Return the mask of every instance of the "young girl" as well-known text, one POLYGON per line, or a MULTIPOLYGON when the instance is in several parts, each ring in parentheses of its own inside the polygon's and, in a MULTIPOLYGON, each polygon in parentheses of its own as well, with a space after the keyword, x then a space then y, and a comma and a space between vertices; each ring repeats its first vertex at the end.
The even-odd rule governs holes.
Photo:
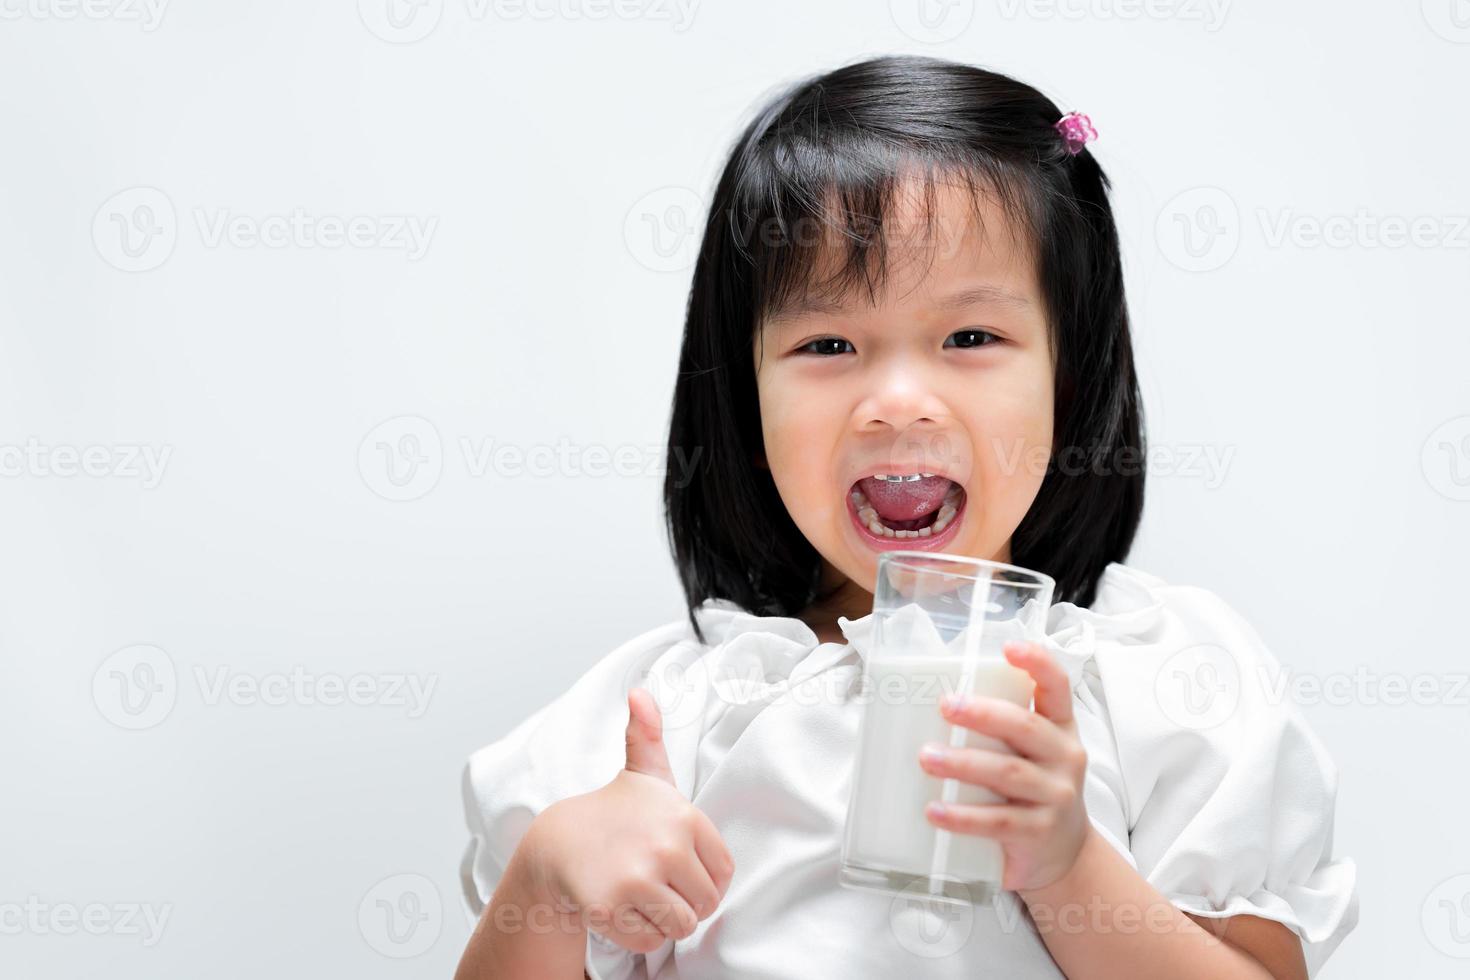
POLYGON ((664 491, 669 528, 689 615, 617 646, 564 693, 470 758, 463 785, 472 840, 462 868, 467 901, 478 919, 459 977, 671 978, 842 977, 1298 978, 1312 974, 1357 921, 1354 863, 1332 853, 1336 768, 1293 706, 1269 695, 1276 661, 1250 626, 1211 590, 1169 584, 1124 563, 1143 509, 1143 435, 1116 231, 1089 121, 1005 75, 926 57, 886 57, 852 64, 794 86, 763 108, 737 141, 715 189, 691 290, 669 447, 703 463, 688 479, 671 467, 664 491), (869 646, 877 555, 885 549, 928 549, 1013 563, 1050 574, 1058 584, 1043 643, 1007 647, 1008 659, 1035 679, 1034 710, 978 696, 939 708, 950 721, 1006 742, 1014 756, 966 747, 913 759, 927 773, 989 788, 1004 802, 924 811, 932 825, 1001 842, 1007 889, 993 905, 959 908, 842 887, 837 873, 869 646))

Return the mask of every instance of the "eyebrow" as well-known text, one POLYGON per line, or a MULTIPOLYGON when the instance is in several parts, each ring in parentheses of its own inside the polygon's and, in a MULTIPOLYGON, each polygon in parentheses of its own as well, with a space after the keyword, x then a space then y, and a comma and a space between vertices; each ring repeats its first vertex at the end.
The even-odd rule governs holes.
MULTIPOLYGON (((986 304, 1028 308, 1032 305, 1029 299, 1004 288, 988 284, 980 284, 959 290, 932 302, 928 308, 938 312, 954 312, 975 306, 986 304)), ((812 314, 837 315, 849 308, 844 303, 816 297, 805 297, 773 313, 767 320, 772 324, 778 324, 812 314)))

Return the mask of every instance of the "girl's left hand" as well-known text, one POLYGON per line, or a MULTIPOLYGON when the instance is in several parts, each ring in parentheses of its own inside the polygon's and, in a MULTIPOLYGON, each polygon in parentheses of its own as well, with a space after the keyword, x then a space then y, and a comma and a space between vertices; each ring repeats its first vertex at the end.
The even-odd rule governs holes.
POLYGON ((1068 676, 1044 648, 1036 643, 1007 643, 1003 651, 1010 662, 1030 674, 1036 683, 1034 711, 997 698, 971 696, 952 709, 948 705, 954 695, 941 698, 941 713, 950 722, 1005 742, 1016 752, 1014 756, 986 749, 929 744, 942 752, 934 761, 921 752, 920 765, 930 775, 986 787, 1007 800, 993 804, 944 804, 944 814, 935 814, 933 802, 925 810, 931 824, 951 831, 997 839, 1004 853, 1003 890, 1034 890, 1055 882, 1070 870, 1090 829, 1082 792, 1087 756, 1078 737, 1068 676))

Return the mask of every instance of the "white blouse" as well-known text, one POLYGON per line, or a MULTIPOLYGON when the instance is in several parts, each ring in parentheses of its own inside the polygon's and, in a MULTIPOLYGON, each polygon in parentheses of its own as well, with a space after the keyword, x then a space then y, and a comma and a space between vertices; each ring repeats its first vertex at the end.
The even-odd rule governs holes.
MULTIPOLYGON (((848 643, 819 643, 811 628, 796 618, 755 616, 726 600, 709 600, 695 611, 710 645, 700 645, 683 618, 635 637, 602 658, 565 692, 470 757, 463 776, 467 820, 472 837, 461 868, 469 912, 478 916, 532 818, 557 800, 603 787, 625 764, 626 692, 634 685, 652 690, 663 712, 665 744, 679 790, 714 822, 733 856, 736 871, 722 904, 688 937, 636 955, 590 932, 585 967, 593 980, 830 977, 1062 977, 1019 898, 1004 891, 994 906, 961 909, 839 886, 838 864, 863 694, 859 688, 873 617, 837 621, 848 643)), ((1093 824, 1147 881, 1183 911, 1210 917, 1250 914, 1286 923, 1300 938, 1312 976, 1358 920, 1354 861, 1331 854, 1337 769, 1294 705, 1272 694, 1281 667, 1253 629, 1211 590, 1176 585, 1115 562, 1102 575, 1092 608, 1057 602, 1050 611, 1045 643, 1071 676, 1079 734, 1088 756, 1084 801, 1093 824)))

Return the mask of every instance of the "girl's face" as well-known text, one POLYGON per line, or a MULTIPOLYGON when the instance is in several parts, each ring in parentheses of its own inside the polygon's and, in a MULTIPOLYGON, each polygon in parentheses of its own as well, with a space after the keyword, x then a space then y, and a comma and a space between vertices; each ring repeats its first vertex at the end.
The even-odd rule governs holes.
POLYGON ((856 583, 862 594, 845 587, 842 601, 854 615, 863 615, 876 580, 877 555, 883 550, 920 549, 1009 561, 1011 536, 1038 494, 1052 446, 1054 361, 1035 264, 1022 236, 989 197, 979 205, 979 226, 965 188, 936 185, 933 230, 926 239, 922 211, 913 194, 903 194, 887 227, 891 271, 873 307, 864 293, 829 309, 810 303, 777 313, 761 324, 754 350, 765 459, 792 520, 824 559, 825 584, 856 583), (937 475, 901 483, 871 479, 876 476, 937 475), (905 241, 920 243, 917 253, 904 249, 905 241))

